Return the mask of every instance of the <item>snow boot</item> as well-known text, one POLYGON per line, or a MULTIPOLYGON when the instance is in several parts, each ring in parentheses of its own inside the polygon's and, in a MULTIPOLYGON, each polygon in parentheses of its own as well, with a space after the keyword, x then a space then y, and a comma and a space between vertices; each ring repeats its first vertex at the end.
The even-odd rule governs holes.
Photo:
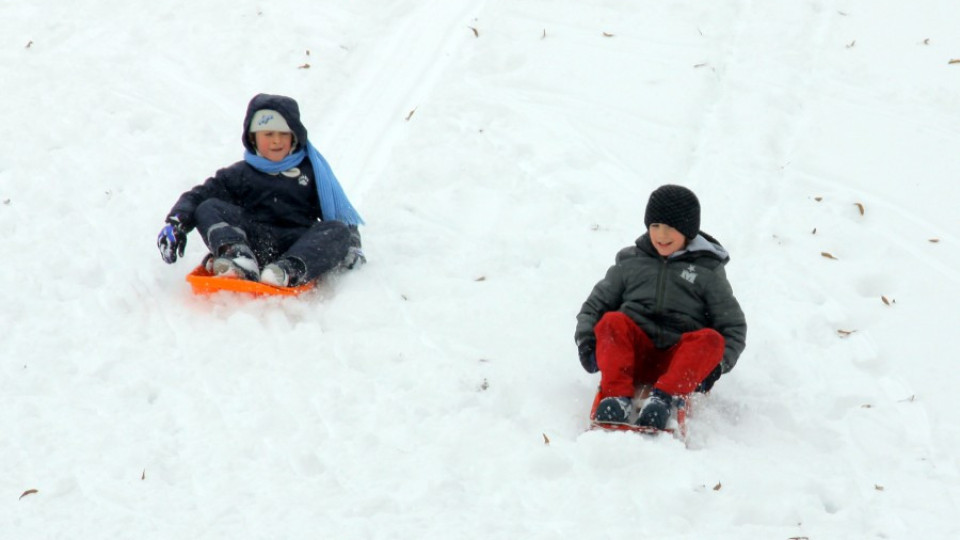
POLYGON ((627 397, 608 397, 602 399, 598 404, 594 419, 597 423, 626 423, 632 410, 632 400, 627 397))
POLYGON ((305 273, 302 263, 296 259, 282 258, 264 267, 260 279, 261 283, 279 287, 290 287, 299 285, 302 280, 305 273))
POLYGON ((212 275, 214 273, 213 268, 213 262, 215 258, 212 253, 207 253, 202 260, 201 265, 207 273, 212 275))
POLYGON ((641 427, 647 427, 659 430, 664 430, 672 412, 682 401, 658 389, 654 389, 640 412, 638 419, 636 424, 641 427))
POLYGON ((213 274, 218 277, 234 277, 254 281, 259 281, 260 274, 259 267, 254 254, 250 247, 245 244, 238 243, 226 246, 221 249, 221 254, 213 260, 212 266, 213 274))

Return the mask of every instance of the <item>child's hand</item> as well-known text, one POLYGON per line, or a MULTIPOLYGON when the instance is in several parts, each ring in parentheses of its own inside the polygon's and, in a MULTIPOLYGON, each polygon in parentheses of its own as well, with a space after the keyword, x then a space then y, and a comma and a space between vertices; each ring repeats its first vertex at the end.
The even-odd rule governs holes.
POLYGON ((163 228, 158 236, 157 243, 159 249, 163 260, 169 264, 176 262, 178 256, 182 257, 184 253, 187 241, 187 234, 184 230, 179 220, 175 215, 167 219, 168 224, 163 228))
POLYGON ((596 344, 595 340, 589 339, 584 339, 578 343, 579 358, 582 366, 589 373, 596 373, 598 369, 596 358, 595 349, 596 344))

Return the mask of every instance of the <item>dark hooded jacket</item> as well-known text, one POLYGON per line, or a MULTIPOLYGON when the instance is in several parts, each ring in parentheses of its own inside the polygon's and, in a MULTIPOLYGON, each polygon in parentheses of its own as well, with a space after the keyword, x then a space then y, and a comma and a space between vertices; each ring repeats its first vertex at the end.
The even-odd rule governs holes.
POLYGON ((657 253, 648 234, 641 235, 633 246, 622 249, 602 280, 596 284, 577 316, 575 341, 595 340, 594 327, 606 312, 619 311, 629 316, 651 339, 657 348, 666 349, 676 344, 682 334, 705 328, 715 329, 725 338, 725 348, 721 368, 724 374, 732 369, 745 346, 746 330, 745 317, 726 277, 724 266, 729 260, 729 253, 713 238, 702 231, 685 249, 666 258, 657 253))
MULTIPOLYGON (((244 208, 251 219, 260 223, 284 227, 308 227, 323 219, 315 182, 315 176, 309 158, 305 157, 297 168, 278 174, 261 173, 243 160, 217 171, 215 175, 182 195, 167 216, 176 216, 188 231, 195 227, 194 211, 206 199, 216 198, 244 208)), ((298 103, 289 97, 265 94, 259 94, 250 101, 244 119, 242 138, 243 146, 252 153, 257 153, 248 130, 253 115, 257 110, 266 109, 276 110, 283 116, 295 137, 295 151, 297 145, 304 145, 307 140, 307 131, 301 121, 298 103)))

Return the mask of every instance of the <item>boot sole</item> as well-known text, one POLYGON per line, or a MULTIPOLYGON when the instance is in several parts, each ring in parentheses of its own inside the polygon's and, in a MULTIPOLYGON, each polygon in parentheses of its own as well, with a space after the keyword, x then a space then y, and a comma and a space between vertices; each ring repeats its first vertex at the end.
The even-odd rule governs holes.
POLYGON ((253 281, 259 281, 259 273, 254 273, 246 269, 240 265, 233 259, 221 257, 214 259, 212 266, 214 276, 228 278, 238 278, 253 281))

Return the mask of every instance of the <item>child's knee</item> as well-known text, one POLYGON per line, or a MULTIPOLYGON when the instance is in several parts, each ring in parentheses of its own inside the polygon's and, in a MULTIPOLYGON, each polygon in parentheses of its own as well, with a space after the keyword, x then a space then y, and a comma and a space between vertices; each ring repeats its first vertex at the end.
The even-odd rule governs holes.
POLYGON ((323 242, 328 245, 343 246, 345 251, 349 246, 351 235, 350 230, 348 225, 340 221, 325 221, 314 225, 313 232, 323 238, 323 242))
POLYGON ((612 311, 604 314, 595 326, 595 333, 602 333, 622 331, 636 326, 632 319, 624 313, 619 311, 612 311))
POLYGON ((710 328, 703 330, 704 338, 712 344, 722 347, 725 345, 725 339, 717 330, 710 328))
POLYGON ((210 198, 200 203, 195 210, 195 214, 201 221, 205 218, 223 218, 227 211, 232 205, 222 200, 214 198, 210 198))
POLYGON ((725 339, 717 330, 710 328, 705 328, 691 333, 690 337, 698 341, 703 347, 722 351, 725 346, 725 339))

